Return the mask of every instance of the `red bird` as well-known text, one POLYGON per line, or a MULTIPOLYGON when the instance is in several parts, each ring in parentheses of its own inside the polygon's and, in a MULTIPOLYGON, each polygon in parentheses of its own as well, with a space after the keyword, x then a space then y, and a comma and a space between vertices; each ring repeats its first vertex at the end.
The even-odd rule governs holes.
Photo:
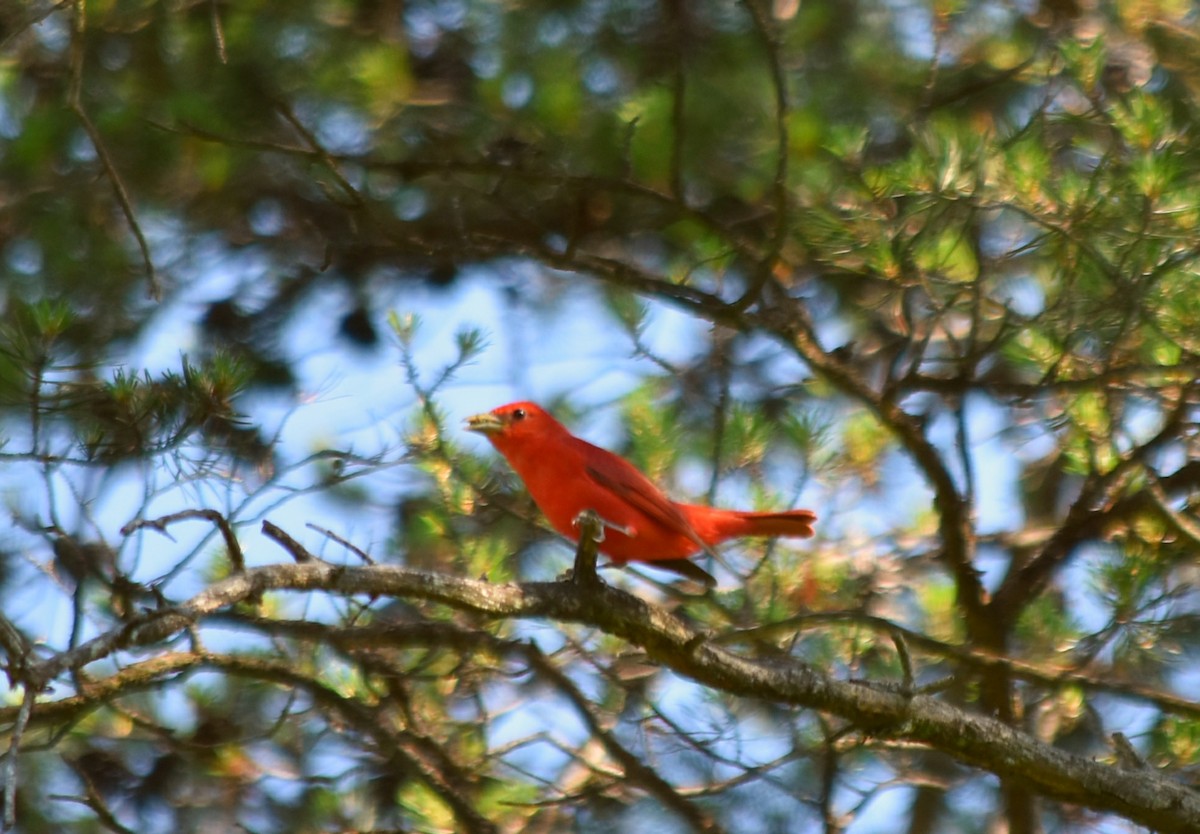
POLYGON ((591 508, 606 522, 605 536, 598 549, 618 564, 640 560, 714 587, 716 580, 688 558, 732 538, 755 536, 812 537, 816 515, 808 510, 773 512, 734 511, 674 502, 624 458, 576 437, 538 405, 530 402, 516 402, 467 418, 468 430, 484 434, 523 480, 530 494, 555 530, 573 541, 578 539, 577 516, 591 508))

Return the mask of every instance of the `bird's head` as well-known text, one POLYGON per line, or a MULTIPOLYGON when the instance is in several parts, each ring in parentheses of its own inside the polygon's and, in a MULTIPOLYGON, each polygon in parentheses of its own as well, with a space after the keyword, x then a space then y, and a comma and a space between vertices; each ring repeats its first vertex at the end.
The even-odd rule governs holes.
POLYGON ((466 418, 467 430, 482 434, 503 454, 507 455, 512 450, 522 446, 529 446, 536 441, 542 441, 561 432, 565 433, 566 429, 536 403, 521 401, 503 405, 488 412, 474 415, 466 418))

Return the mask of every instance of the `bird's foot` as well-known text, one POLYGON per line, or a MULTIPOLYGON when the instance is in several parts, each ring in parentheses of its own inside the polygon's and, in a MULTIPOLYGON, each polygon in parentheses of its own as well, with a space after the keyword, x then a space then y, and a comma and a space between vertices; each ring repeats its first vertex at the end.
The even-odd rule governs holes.
MULTIPOLYGON (((574 568, 569 568, 556 576, 555 582, 565 582, 574 583, 579 581, 574 568)), ((593 574, 590 584, 601 585, 607 585, 606 581, 597 574, 593 574)))
POLYGON ((586 529, 592 526, 596 531, 592 539, 597 542, 603 542, 605 538, 605 530, 610 529, 629 537, 633 537, 636 531, 631 527, 614 523, 602 517, 594 509, 584 509, 571 521, 574 526, 586 529))

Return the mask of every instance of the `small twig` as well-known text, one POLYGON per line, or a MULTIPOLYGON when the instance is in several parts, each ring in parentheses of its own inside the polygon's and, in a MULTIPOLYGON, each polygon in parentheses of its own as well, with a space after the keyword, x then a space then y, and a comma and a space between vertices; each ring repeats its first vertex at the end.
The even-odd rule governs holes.
POLYGON ((0 39, 0 52, 11 42, 22 34, 40 23, 58 11, 73 4, 76 0, 58 0, 60 1, 34 14, 29 18, 22 22, 0 39))
POLYGON ((910 695, 914 693, 914 677, 911 656, 903 634, 898 628, 891 628, 889 633, 897 652, 902 670, 902 693, 910 695))
MULTIPOLYGON (((821 765, 821 781, 820 804, 821 814, 824 824, 824 830, 829 834, 840 831, 840 827, 834 809, 834 801, 837 785, 837 779, 839 767, 838 754, 834 736, 830 735, 827 729, 821 765)), ((827 726, 825 721, 822 717, 821 722, 823 728, 827 726)))
POLYGON ((971 452, 971 447, 966 410, 966 396, 959 398, 958 407, 955 411, 956 427, 956 444, 963 472, 964 483, 963 498, 968 507, 973 506, 976 498, 975 475, 971 452))
POLYGON ((1160 512, 1168 523, 1174 527, 1178 533, 1190 540, 1192 546, 1200 546, 1200 525, 1190 519, 1183 513, 1171 507, 1170 500, 1157 479, 1151 478, 1147 485, 1146 491, 1152 502, 1160 512))
POLYGON ((293 558, 297 564, 309 563, 319 561, 316 557, 301 544, 282 529, 265 519, 262 523, 262 531, 264 535, 280 544, 293 558))
POLYGON ((356 208, 362 208, 364 203, 361 195, 339 170, 333 157, 320 143, 316 136, 299 118, 292 109, 289 103, 282 99, 277 99, 274 103, 277 110, 294 130, 301 136, 312 152, 316 154, 334 178, 340 188, 349 199, 352 206, 356 208))
POLYGON ((776 148, 776 162, 772 193, 774 225, 768 250, 756 268, 745 292, 732 306, 739 310, 745 310, 757 300, 768 281, 779 258, 790 227, 788 197, 788 163, 790 156, 789 106, 786 76, 780 57, 779 39, 771 24, 767 13, 759 4, 758 0, 743 0, 759 39, 766 53, 775 105, 774 120, 776 148))
POLYGON ((182 120, 176 125, 166 124, 147 118, 146 123, 152 128, 171 134, 197 139, 230 147, 240 148, 268 153, 276 153, 308 160, 321 161, 324 157, 320 152, 296 146, 261 140, 248 139, 220 134, 182 120))
POLYGON ((219 11, 219 6, 217 0, 210 0, 211 21, 219 59, 222 64, 228 63, 224 30, 219 11))
POLYGON ((144 528, 151 528, 170 537, 166 529, 167 525, 179 521, 197 519, 207 520, 215 524, 221 533, 230 557, 233 573, 242 573, 245 569, 244 555, 233 529, 228 520, 218 511, 210 509, 194 509, 181 511, 154 519, 137 519, 128 523, 120 531, 125 536, 144 528))
POLYGON ((136 834, 133 830, 125 826, 119 822, 98 791, 93 782, 76 764, 71 766, 83 784, 87 797, 83 798, 72 796, 56 796, 52 798, 76 802, 81 804, 93 811, 102 825, 117 834, 136 834))
POLYGON ((681 203, 686 204, 683 158, 686 140, 686 111, 687 77, 684 61, 684 46, 687 22, 684 17, 687 13, 686 4, 666 3, 666 7, 669 19, 670 49, 672 64, 671 91, 671 143, 669 167, 669 185, 671 194, 681 203))
POLYGON ((33 703, 38 691, 26 681, 23 700, 12 731, 9 748, 5 760, 3 771, 4 788, 3 805, 3 826, 6 831, 15 827, 16 818, 15 797, 17 784, 16 763, 23 734, 31 715, 33 703))
MULTIPOLYGON (((555 665, 535 645, 527 644, 521 648, 530 669, 546 681, 576 709, 579 718, 613 761, 622 769, 624 779, 633 782, 681 817, 693 832, 719 832, 723 830, 708 814, 702 806, 688 801, 675 787, 623 745, 616 735, 600 720, 592 704, 570 677, 555 665)), ((600 517, 593 511, 588 510, 581 514, 580 524, 586 534, 590 525, 593 533, 599 528, 600 517)), ((592 551, 597 540, 584 534, 580 541, 579 553, 587 549, 583 542, 592 541, 592 551)), ((595 556, 593 551, 592 559, 593 578, 595 556)))
POLYGON ((14 686, 20 683, 33 650, 33 645, 25 635, 4 615, 0 613, 0 647, 8 657, 7 674, 10 684, 14 686))
POLYGON ((74 25, 72 34, 70 70, 71 74, 68 98, 70 108, 81 122, 95 150, 128 224, 138 244, 147 276, 149 297, 155 300, 161 300, 162 291, 152 259, 148 243, 140 226, 129 195, 104 142, 103 138, 83 106, 81 94, 84 56, 84 36, 86 19, 83 0, 76 0, 74 25))
POLYGON ((933 27, 933 50, 930 59, 929 70, 924 87, 924 94, 920 112, 927 113, 932 107, 937 84, 945 40, 949 25, 947 20, 949 13, 942 11, 935 12, 933 27))
POLYGON ((1115 753, 1117 766, 1128 770, 1141 770, 1148 769, 1148 764, 1139 754, 1125 734, 1119 731, 1111 734, 1111 739, 1115 753))
POLYGON ((636 131, 640 116, 635 116, 626 125, 621 154, 622 164, 622 175, 626 177, 631 177, 633 168, 632 161, 632 144, 636 131))
POLYGON ((377 564, 373 558, 363 550, 346 539, 330 530, 311 523, 306 523, 306 527, 321 534, 342 546, 359 557, 365 563, 369 565, 377 564))

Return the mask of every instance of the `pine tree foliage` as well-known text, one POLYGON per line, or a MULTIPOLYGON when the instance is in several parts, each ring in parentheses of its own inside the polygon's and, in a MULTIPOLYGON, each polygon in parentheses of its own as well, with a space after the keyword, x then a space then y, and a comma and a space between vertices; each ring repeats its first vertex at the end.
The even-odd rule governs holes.
POLYGON ((2 822, 18 831, 354 831, 1043 832, 1200 830, 1200 573, 1200 267, 1200 20, 1191 2, 814 0, 596 0, 587 2, 39 0, 0 6, 0 476, 10 528, 0 539, 2 822), (723 551, 719 589, 701 596, 649 569, 595 572, 595 552, 555 538, 506 467, 460 432, 456 418, 499 404, 532 393, 577 432, 620 452, 681 499, 767 508, 810 506, 822 517, 812 542, 742 542, 723 551))

